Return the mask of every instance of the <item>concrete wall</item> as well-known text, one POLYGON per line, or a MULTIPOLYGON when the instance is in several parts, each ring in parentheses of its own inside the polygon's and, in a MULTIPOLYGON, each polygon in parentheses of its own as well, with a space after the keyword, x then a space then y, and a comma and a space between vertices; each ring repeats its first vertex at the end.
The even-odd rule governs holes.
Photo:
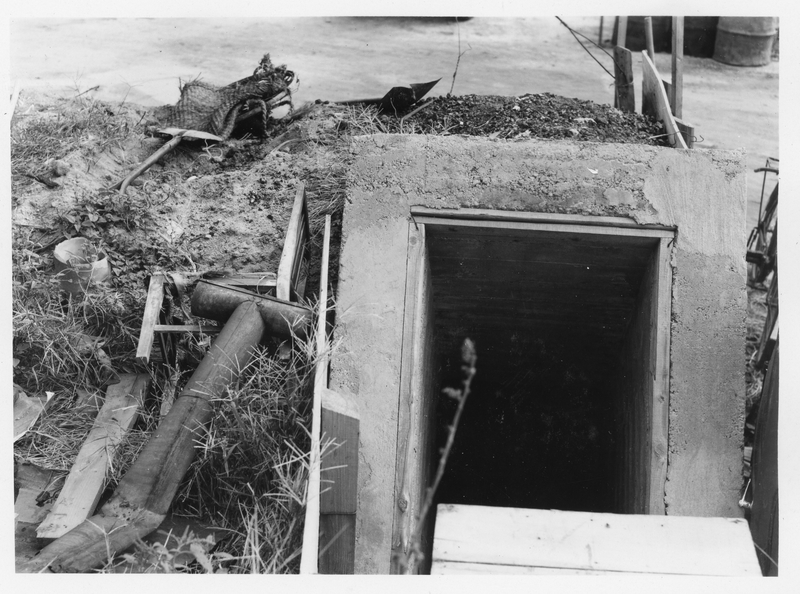
POLYGON ((672 316, 669 464, 664 497, 667 514, 737 516, 744 407, 745 225, 745 166, 742 152, 682 151, 643 146, 542 141, 508 142, 456 137, 379 135, 355 139, 344 221, 337 302, 338 337, 342 342, 332 361, 331 387, 355 393, 362 413, 356 555, 356 573, 387 573, 390 567, 392 526, 395 513, 395 461, 400 400, 400 376, 410 206, 417 205, 438 208, 479 208, 630 217, 639 224, 657 223, 678 228, 672 256, 674 274, 672 316))

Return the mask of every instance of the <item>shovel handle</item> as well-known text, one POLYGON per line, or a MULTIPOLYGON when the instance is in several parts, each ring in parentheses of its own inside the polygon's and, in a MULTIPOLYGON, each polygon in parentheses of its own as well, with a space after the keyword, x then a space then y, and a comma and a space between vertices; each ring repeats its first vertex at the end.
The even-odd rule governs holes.
POLYGON ((132 172, 125 178, 110 188, 115 189, 119 188, 120 192, 124 194, 129 184, 148 169, 162 158, 166 154, 176 148, 183 138, 183 131, 162 146, 159 150, 154 153, 144 161, 132 172))

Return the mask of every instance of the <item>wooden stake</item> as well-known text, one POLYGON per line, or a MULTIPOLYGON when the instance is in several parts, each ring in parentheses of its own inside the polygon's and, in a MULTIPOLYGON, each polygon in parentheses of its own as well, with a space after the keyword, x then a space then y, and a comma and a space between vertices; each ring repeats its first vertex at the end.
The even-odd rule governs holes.
POLYGON ((317 354, 312 411, 311 443, 309 480, 300 570, 300 574, 318 574, 319 535, 320 523, 320 461, 321 404, 323 391, 327 386, 328 365, 327 340, 327 301, 328 265, 330 246, 331 216, 326 214, 322 260, 321 264, 319 302, 316 339, 317 354))
POLYGON ((654 63, 655 59, 654 42, 653 36, 652 17, 644 17, 645 34, 646 38, 647 51, 650 58, 654 63))
POLYGON ((615 106, 624 112, 635 113, 635 99, 633 81, 632 58, 632 52, 617 45, 614 49, 615 71, 615 106))
POLYGON ((618 17, 617 46, 624 48, 626 45, 627 25, 628 17, 618 17))
POLYGON ((684 25, 684 17, 672 17, 673 32, 672 41, 672 93, 670 97, 670 103, 674 117, 682 118, 683 65, 684 25))

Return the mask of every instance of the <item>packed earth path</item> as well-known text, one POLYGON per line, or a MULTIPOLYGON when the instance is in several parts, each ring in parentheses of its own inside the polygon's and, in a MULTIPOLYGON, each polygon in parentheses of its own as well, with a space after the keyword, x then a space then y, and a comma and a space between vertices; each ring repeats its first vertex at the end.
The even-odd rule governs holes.
MULTIPOLYGON (((457 24, 453 18, 305 17, 301 18, 169 19, 12 19, 10 65, 12 85, 57 91, 67 96, 85 92, 100 100, 134 103, 150 107, 173 103, 179 98, 179 82, 200 79, 220 85, 248 75, 264 53, 270 53, 275 64, 286 64, 301 80, 294 98, 297 105, 317 99, 334 101, 382 96, 392 87, 441 79, 428 96, 469 94, 515 96, 531 93, 546 93, 602 103, 612 103, 613 80, 555 18, 502 18, 476 17, 457 24)), ((729 66, 708 59, 685 56, 683 118, 696 126, 698 148, 745 149, 747 156, 748 203, 747 226, 751 229, 757 221, 762 178, 752 170, 763 165, 767 157, 778 157, 778 61, 755 69, 729 66)), ((565 23, 596 42, 600 37, 600 17, 565 17, 565 23)), ((669 80, 671 55, 659 52, 655 60, 662 77, 669 80)), ((641 90, 641 56, 635 51, 633 65, 638 108, 641 90)), ((588 51, 610 69, 612 61, 604 52, 583 39, 588 51)), ((604 17, 603 41, 612 38, 613 17, 604 17)))

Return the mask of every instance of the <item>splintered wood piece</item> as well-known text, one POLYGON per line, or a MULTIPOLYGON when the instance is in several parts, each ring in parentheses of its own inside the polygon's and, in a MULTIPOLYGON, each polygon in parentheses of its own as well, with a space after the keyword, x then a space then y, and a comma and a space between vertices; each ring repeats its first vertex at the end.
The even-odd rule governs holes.
POLYGON ((105 401, 82 447, 51 512, 37 530, 37 537, 47 539, 58 538, 82 522, 93 513, 105 485, 109 465, 113 463, 115 451, 138 417, 138 412, 150 381, 147 374, 122 374, 120 383, 109 386, 105 401))
POLYGON ((482 573, 538 573, 540 569, 560 573, 597 572, 725 576, 761 575, 747 521, 740 518, 694 517, 596 513, 441 504, 438 507, 434 541, 432 573, 476 573, 477 564, 484 565, 482 573))
POLYGON ((668 137, 669 144, 676 148, 688 148, 679 130, 671 111, 668 98, 664 88, 662 80, 655 66, 648 56, 646 51, 642 51, 642 66, 643 70, 642 87, 642 113, 658 119, 664 124, 668 137))
POLYGON ((137 360, 145 364, 149 362, 155 335, 155 327, 158 323, 163 300, 164 275, 159 273, 151 276, 148 291, 136 355, 137 360))
POLYGON ((283 300, 289 301, 296 297, 306 243, 309 236, 308 219, 305 197, 305 184, 300 183, 297 190, 282 252, 277 275, 276 297, 283 300))

